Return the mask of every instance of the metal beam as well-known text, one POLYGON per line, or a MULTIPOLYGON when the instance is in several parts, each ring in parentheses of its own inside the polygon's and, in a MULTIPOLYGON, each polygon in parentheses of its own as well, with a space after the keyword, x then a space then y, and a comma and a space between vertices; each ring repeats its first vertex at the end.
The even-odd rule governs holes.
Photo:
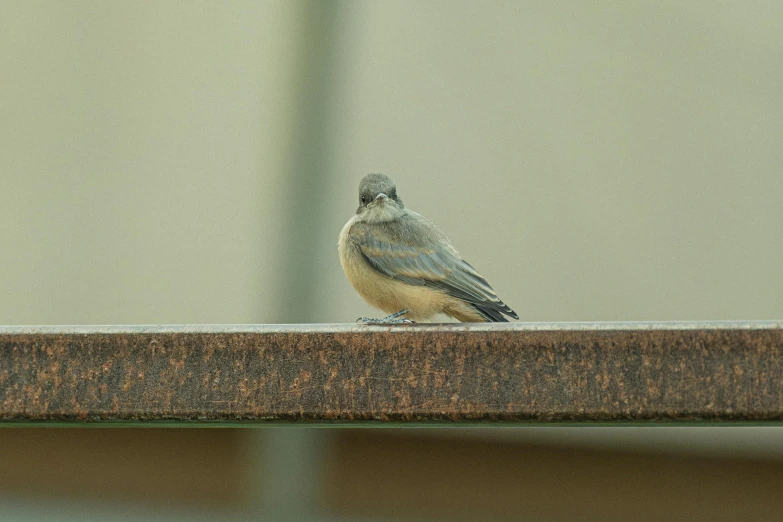
POLYGON ((216 326, 0 327, 0 420, 13 423, 43 421, 215 421, 225 423, 263 423, 293 421, 388 423, 495 421, 513 423, 648 421, 669 422, 740 421, 783 421, 783 322, 687 323, 457 324, 396 326, 334 325, 230 325, 216 326))

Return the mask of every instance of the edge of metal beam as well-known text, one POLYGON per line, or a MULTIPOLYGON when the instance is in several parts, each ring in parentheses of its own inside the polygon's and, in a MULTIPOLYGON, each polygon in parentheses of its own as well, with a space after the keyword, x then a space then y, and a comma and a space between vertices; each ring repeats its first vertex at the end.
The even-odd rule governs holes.
POLYGON ((39 334, 86 334, 187 333, 217 334, 222 333, 324 333, 411 332, 440 331, 463 332, 590 331, 713 330, 766 330, 783 328, 783 320, 764 320, 760 321, 675 321, 623 322, 548 322, 472 323, 425 323, 409 325, 384 325, 353 323, 275 324, 171 324, 149 325, 0 325, 0 335, 39 334))
POLYGON ((633 424, 766 423, 783 421, 783 321, 706 322, 439 324, 388 326, 353 324, 323 325, 204 325, 0 326, 0 424, 89 422, 152 425, 181 422, 188 425, 331 424, 400 425, 467 424, 633 424))

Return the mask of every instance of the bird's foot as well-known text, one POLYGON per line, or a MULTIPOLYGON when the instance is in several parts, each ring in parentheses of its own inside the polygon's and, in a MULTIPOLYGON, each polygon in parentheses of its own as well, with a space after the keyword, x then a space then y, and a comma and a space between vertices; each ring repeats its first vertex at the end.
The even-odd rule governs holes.
POLYGON ((408 313, 408 309, 404 309, 399 311, 384 318, 372 318, 362 317, 357 320, 365 324, 410 324, 414 323, 413 321, 400 317, 408 313))

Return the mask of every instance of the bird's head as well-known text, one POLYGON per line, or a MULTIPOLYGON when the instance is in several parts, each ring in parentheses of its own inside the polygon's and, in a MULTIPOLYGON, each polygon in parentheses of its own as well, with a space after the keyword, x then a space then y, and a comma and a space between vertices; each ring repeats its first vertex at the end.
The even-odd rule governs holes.
POLYGON ((363 220, 370 223, 377 223, 394 220, 401 215, 404 208, 403 202, 398 195, 394 182, 388 177, 382 174, 368 174, 361 181, 359 187, 359 206, 356 213, 362 216, 363 220))

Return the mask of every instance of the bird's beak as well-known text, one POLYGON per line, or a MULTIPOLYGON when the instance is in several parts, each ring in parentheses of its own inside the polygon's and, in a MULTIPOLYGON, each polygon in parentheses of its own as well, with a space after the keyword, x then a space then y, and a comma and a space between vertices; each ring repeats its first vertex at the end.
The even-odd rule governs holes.
POLYGON ((384 193, 380 193, 376 196, 375 201, 376 202, 378 202, 382 203, 387 201, 388 200, 388 196, 384 193))

